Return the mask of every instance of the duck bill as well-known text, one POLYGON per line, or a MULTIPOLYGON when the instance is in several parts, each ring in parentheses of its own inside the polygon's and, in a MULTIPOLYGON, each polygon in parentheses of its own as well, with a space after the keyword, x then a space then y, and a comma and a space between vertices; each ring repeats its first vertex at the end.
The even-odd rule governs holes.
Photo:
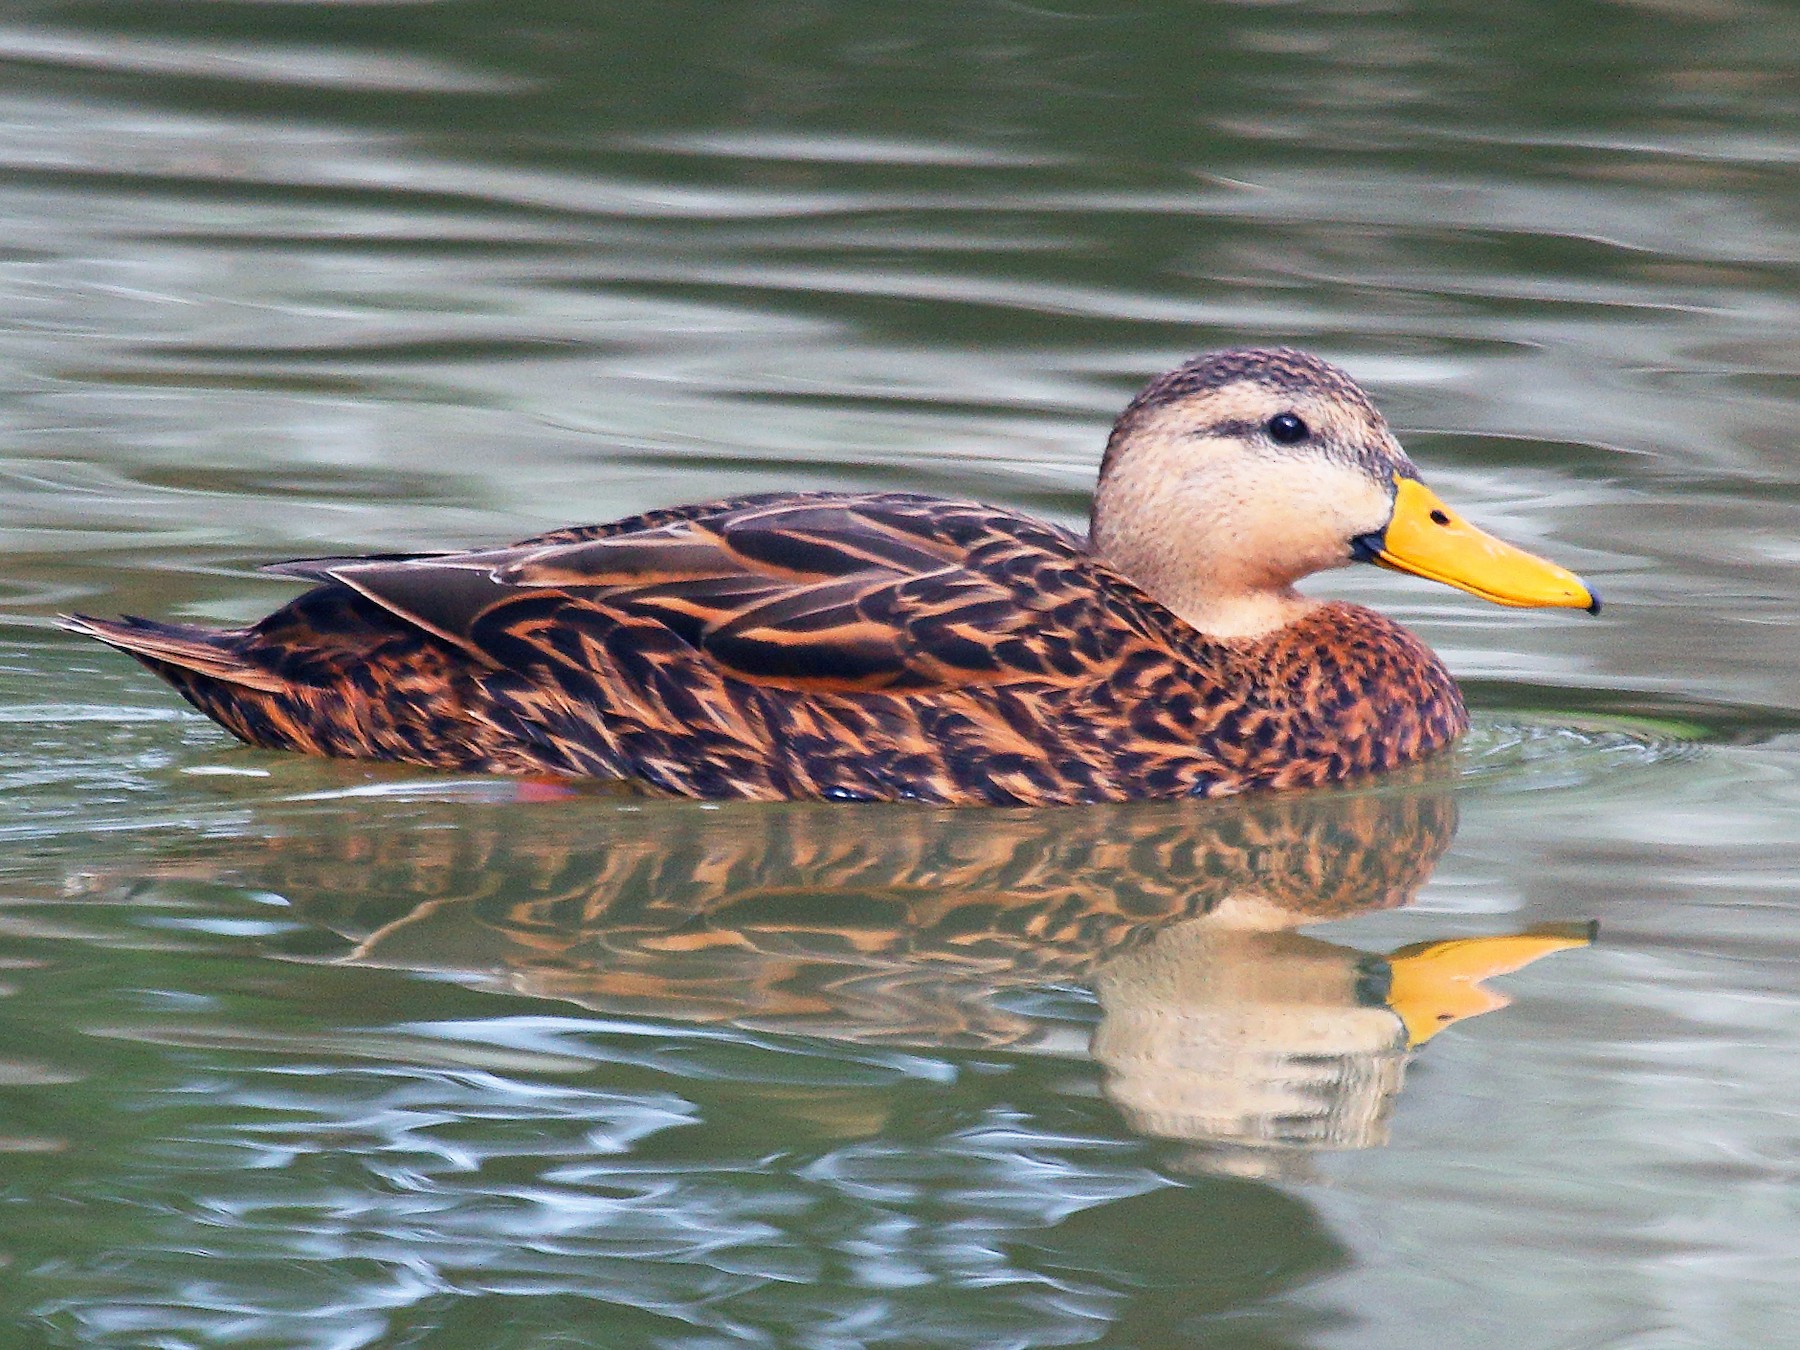
POLYGON ((1394 513, 1384 530, 1356 540, 1355 556, 1387 568, 1441 582, 1501 605, 1520 607, 1568 607, 1599 613, 1601 600, 1579 576, 1563 567, 1492 537, 1460 517, 1418 479, 1397 476, 1394 513))

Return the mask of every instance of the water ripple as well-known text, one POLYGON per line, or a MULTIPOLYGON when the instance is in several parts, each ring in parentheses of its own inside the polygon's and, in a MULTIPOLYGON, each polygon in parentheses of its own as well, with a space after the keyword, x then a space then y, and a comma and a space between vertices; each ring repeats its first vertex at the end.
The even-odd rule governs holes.
POLYGON ((73 70, 230 81, 266 86, 292 86, 388 93, 512 93, 530 87, 522 80, 458 68, 441 62, 387 53, 361 55, 338 48, 135 38, 117 34, 100 35, 68 30, 0 26, 0 61, 58 66, 73 70))

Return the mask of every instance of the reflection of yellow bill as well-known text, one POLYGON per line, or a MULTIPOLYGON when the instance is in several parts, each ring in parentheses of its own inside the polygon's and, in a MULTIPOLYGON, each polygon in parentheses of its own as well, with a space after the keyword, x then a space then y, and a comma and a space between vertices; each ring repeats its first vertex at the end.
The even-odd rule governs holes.
POLYGON ((1579 576, 1562 567, 1485 534, 1452 511, 1424 484, 1413 478, 1397 477, 1394 513, 1385 530, 1369 538, 1368 559, 1386 567, 1450 585, 1499 604, 1523 607, 1571 607, 1599 613, 1600 601, 1579 576))
POLYGON ((1516 934, 1436 941, 1401 948, 1387 957, 1391 979, 1386 1002, 1405 1024, 1409 1046, 1417 1047, 1454 1022, 1506 1006, 1510 999, 1483 986, 1483 980, 1517 970, 1554 951, 1591 945, 1594 929, 1589 925, 1547 927, 1516 934))

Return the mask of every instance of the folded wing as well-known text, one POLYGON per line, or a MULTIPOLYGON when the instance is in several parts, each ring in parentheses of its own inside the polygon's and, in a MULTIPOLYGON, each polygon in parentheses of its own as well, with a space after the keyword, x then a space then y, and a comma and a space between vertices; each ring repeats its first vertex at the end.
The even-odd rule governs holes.
POLYGON ((454 555, 315 563, 320 572, 494 668, 587 664, 611 631, 657 626, 732 680, 792 690, 906 692, 1015 680, 1067 682, 1091 673, 1115 655, 1126 628, 1093 581, 1093 564, 1071 534, 988 507, 892 494, 745 499, 650 515, 588 530, 558 532, 503 549, 454 555))

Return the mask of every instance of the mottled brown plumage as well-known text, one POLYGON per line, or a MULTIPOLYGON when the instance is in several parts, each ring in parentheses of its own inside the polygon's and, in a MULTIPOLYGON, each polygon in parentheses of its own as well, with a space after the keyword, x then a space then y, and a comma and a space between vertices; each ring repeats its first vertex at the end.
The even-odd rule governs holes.
POLYGON ((1332 782, 1414 761, 1447 745, 1467 724, 1457 687, 1433 654, 1397 625, 1360 606, 1306 602, 1289 584, 1305 572, 1349 561, 1388 525, 1398 480, 1415 472, 1366 398, 1342 373, 1304 354, 1280 350, 1207 356, 1156 382, 1119 419, 1097 497, 1093 541, 1000 508, 901 493, 775 494, 675 508, 466 554, 311 560, 270 569, 317 585, 252 628, 223 631, 137 619, 72 618, 68 625, 136 656, 241 739, 262 746, 458 769, 621 778, 665 793, 706 798, 912 800, 946 803, 1047 804, 1220 794, 1332 782), (1302 443, 1276 436, 1270 410, 1304 412, 1302 443))

